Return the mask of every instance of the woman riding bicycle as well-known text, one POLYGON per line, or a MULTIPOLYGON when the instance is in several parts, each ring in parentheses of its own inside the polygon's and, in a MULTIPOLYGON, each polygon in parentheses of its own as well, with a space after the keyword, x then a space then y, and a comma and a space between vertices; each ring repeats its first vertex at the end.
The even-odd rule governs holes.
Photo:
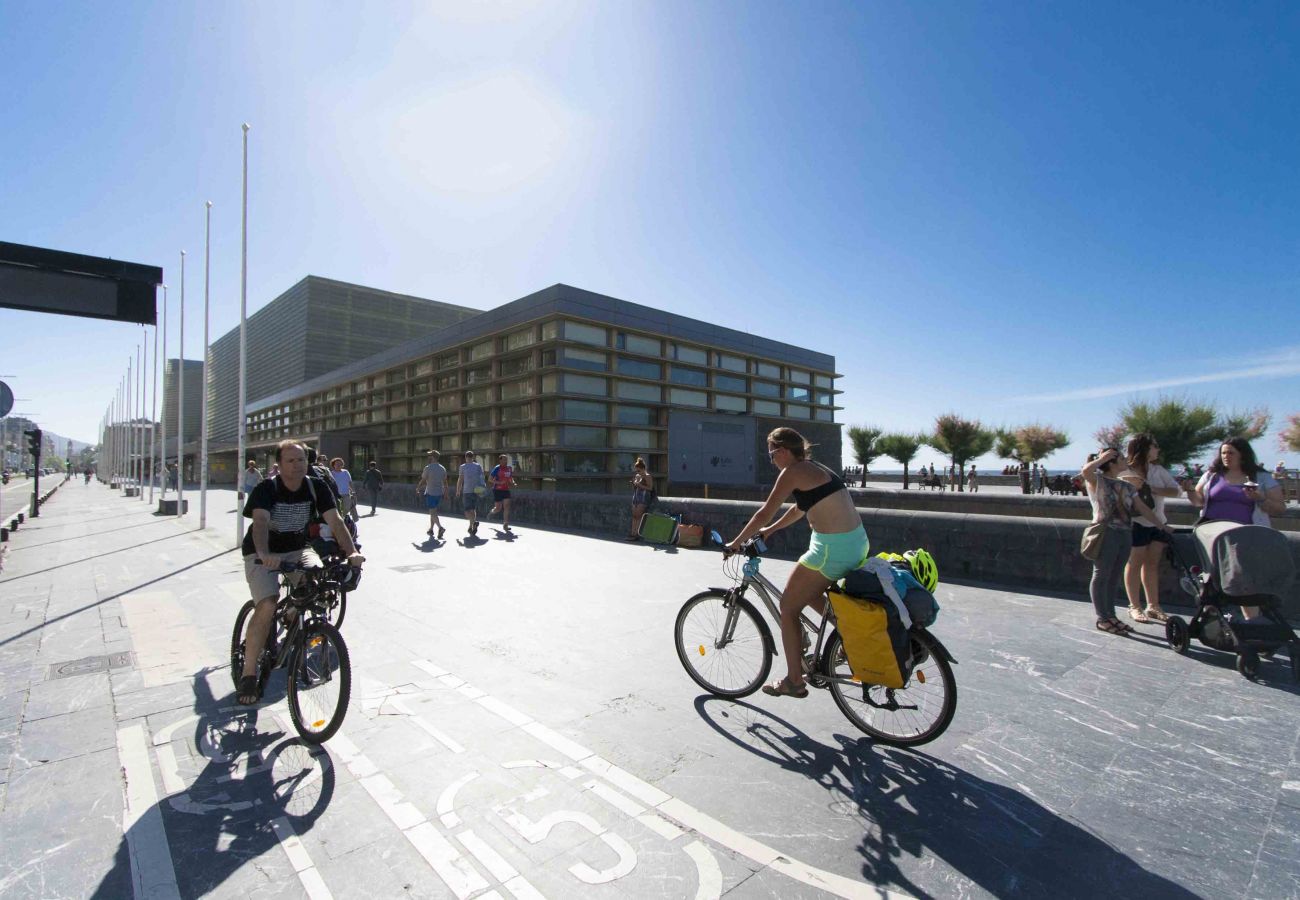
POLYGON ((803 680, 800 612, 809 604, 821 614, 825 611, 825 590, 868 558, 869 540, 845 483, 831 470, 807 458, 811 445, 794 429, 781 426, 767 436, 768 459, 781 471, 765 504, 726 548, 735 553, 755 534, 765 538, 807 516, 812 533, 808 551, 801 556, 785 587, 781 604, 782 645, 787 665, 787 676, 763 688, 764 693, 774 696, 807 697, 807 688, 803 680), (796 504, 775 521, 764 527, 790 497, 796 504))

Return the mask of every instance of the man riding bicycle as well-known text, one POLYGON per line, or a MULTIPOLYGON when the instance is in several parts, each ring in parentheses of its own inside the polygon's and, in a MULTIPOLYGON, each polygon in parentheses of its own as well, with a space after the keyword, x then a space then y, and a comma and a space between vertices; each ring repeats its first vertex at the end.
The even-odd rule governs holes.
POLYGON ((253 706, 260 698, 257 675, 258 663, 271 627, 279 591, 276 573, 281 567, 322 568, 321 558, 308 545, 308 526, 317 514, 329 525, 351 565, 360 568, 364 562, 338 512, 334 495, 325 482, 308 474, 307 453, 297 441, 287 440, 277 445, 278 474, 259 483, 249 495, 242 514, 253 522, 242 543, 246 577, 252 598, 257 604, 247 630, 243 672, 239 682, 238 703, 253 706))

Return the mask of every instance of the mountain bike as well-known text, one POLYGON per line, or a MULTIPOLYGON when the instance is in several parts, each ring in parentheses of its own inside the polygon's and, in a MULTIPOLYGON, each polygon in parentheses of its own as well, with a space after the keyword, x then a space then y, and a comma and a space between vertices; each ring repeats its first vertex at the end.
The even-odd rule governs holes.
MULTIPOLYGON (((810 687, 828 689, 840 710, 855 726, 876 740, 896 746, 917 746, 933 740, 945 731, 956 712, 957 691, 952 666, 956 661, 940 641, 925 628, 914 623, 909 632, 909 657, 901 689, 863 683, 852 673, 830 601, 819 625, 805 611, 800 614, 803 637, 805 680, 810 687)), ((766 621, 746 595, 753 590, 779 627, 781 590, 760 572, 761 556, 767 549, 760 537, 747 541, 736 555, 724 553, 724 571, 734 583, 731 588, 711 588, 688 599, 677 614, 674 633, 678 656, 688 674, 699 686, 717 696, 734 699, 750 695, 767 681, 778 646, 766 621)), ((714 545, 725 545, 718 531, 710 533, 714 545)))
MULTIPOLYGON (((337 600, 359 584, 360 570, 342 562, 319 568, 287 567, 279 569, 282 592, 276 606, 271 630, 257 667, 259 694, 263 689, 273 669, 288 667, 287 697, 291 719, 299 735, 308 743, 319 744, 332 737, 344 720, 350 695, 351 677, 350 659, 345 643, 331 615, 343 618, 337 600)), ((246 631, 257 603, 250 599, 238 612, 231 640, 231 674, 237 691, 244 666, 246 631)))

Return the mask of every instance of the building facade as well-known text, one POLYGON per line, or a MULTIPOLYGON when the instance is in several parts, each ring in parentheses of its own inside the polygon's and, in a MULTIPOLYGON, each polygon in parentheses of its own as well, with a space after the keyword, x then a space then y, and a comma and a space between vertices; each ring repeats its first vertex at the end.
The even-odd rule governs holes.
MULTIPOLYGON (((246 397, 250 399, 284 391, 343 366, 481 314, 479 310, 308 275, 247 319, 246 397)), ((216 444, 236 442, 237 436, 239 357, 239 330, 238 326, 212 343, 209 352, 213 378, 209 386, 209 439, 216 444)))
POLYGON ((725 485, 769 484, 776 474, 765 454, 765 435, 773 426, 791 424, 821 446, 817 455, 839 470, 841 441, 832 356, 560 284, 248 404, 248 433, 251 452, 266 454, 284 437, 307 440, 329 456, 341 456, 355 472, 374 459, 390 481, 416 481, 428 449, 438 449, 450 471, 471 448, 490 466, 500 452, 509 454, 522 489, 613 492, 626 491, 635 458, 643 457, 660 482, 725 485))
POLYGON ((200 440, 202 400, 204 385, 204 367, 202 362, 197 360, 184 360, 184 425, 183 432, 178 432, 178 399, 180 386, 181 360, 177 359, 164 359, 162 421, 166 427, 169 452, 174 456, 178 433, 182 435, 184 444, 200 440))

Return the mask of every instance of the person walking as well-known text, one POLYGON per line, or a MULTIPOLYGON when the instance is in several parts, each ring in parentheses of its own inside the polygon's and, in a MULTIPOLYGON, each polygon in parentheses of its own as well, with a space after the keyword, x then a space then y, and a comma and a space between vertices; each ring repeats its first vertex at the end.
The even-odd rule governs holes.
POLYGON ((974 493, 978 492, 977 470, 975 464, 972 464, 968 474, 967 481, 970 493, 974 493))
POLYGON ((478 527, 477 516, 479 499, 486 491, 486 481, 482 466, 477 462, 473 451, 465 451, 464 460, 458 470, 457 495, 461 497, 464 511, 469 524, 468 536, 476 536, 478 527))
POLYGON ((1045 478, 1045 468, 1041 465, 1035 464, 1032 473, 1032 492, 1035 494, 1041 494, 1043 491, 1043 486, 1045 478))
POLYGON ((633 489, 631 529, 625 541, 631 541, 641 540, 639 532, 644 515, 657 500, 653 476, 648 473, 644 459, 638 456, 634 463, 634 476, 631 482, 633 489))
POLYGON ((417 495, 422 495, 429 514, 429 528, 426 534, 433 536, 437 530, 437 539, 442 540, 445 534, 445 528, 441 524, 438 511, 445 491, 447 473, 445 467, 439 463, 440 455, 438 451, 431 449, 427 455, 427 461, 416 488, 417 495))
POLYGON ((362 483, 368 494, 371 505, 370 516, 375 516, 378 499, 384 485, 384 478, 375 461, 371 460, 368 464, 362 478, 362 483))
POLYGON ((335 456, 330 462, 330 471, 338 487, 339 495, 339 507, 340 515, 346 517, 351 513, 355 514, 355 489, 352 476, 344 466, 344 459, 335 456))
POLYGON ((244 471, 242 488, 244 494, 250 494, 252 491, 262 479, 261 471, 257 468, 255 459, 250 458, 244 471))
POLYGON ((489 476, 493 493, 494 505, 487 515, 489 519, 499 511, 503 514, 503 530, 509 534, 511 530, 509 523, 511 500, 511 490, 515 484, 513 467, 510 466, 507 454, 500 454, 496 466, 490 471, 489 476))
MULTIPOLYGON (((1163 623, 1169 621, 1159 604, 1160 566, 1164 550, 1170 541, 1168 534, 1157 527, 1153 519, 1140 515, 1133 518, 1132 547, 1124 576, 1130 619, 1140 623, 1163 623), (1145 592, 1146 605, 1143 609, 1142 596, 1145 592)), ((1137 490, 1138 496, 1156 512, 1159 521, 1166 521, 1164 509, 1166 498, 1179 496, 1182 490, 1169 471, 1157 463, 1161 447, 1149 433, 1138 433, 1129 440, 1125 449, 1127 468, 1120 476, 1137 490)))
POLYGON ((1156 523, 1157 528, 1168 531, 1168 523, 1140 499, 1136 487, 1119 477, 1127 469, 1115 448, 1107 448, 1089 456, 1080 473, 1093 508, 1092 524, 1105 525, 1099 553, 1094 561, 1089 591, 1096 618, 1096 629, 1111 634, 1124 636, 1134 629, 1115 617, 1115 599, 1133 543, 1132 523, 1135 512, 1156 523))

